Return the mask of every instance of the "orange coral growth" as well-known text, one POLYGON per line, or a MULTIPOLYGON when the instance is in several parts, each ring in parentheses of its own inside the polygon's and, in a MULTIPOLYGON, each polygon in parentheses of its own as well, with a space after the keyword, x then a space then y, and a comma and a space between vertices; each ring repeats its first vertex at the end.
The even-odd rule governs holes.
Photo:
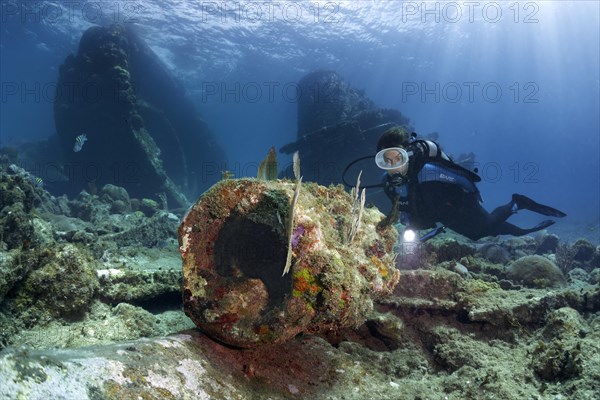
POLYGON ((383 261, 376 256, 375 255, 371 257, 371 262, 378 270, 381 276, 384 277, 388 276, 389 271, 388 268, 383 261))
POLYGON ((352 298, 347 294, 349 293, 345 290, 343 290, 341 295, 341 299, 346 302, 347 302, 352 298))
POLYGON ((308 283, 304 277, 299 277, 295 279, 294 284, 294 289, 298 291, 303 293, 304 292, 309 288, 309 284, 308 283))
POLYGON ((260 325, 260 326, 257 331, 258 334, 261 335, 267 335, 272 332, 271 331, 269 327, 270 326, 264 325, 260 325))

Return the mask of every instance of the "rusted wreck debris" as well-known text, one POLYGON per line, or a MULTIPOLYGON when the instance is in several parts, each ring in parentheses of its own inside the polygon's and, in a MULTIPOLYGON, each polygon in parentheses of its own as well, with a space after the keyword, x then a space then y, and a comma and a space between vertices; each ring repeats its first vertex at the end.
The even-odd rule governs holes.
POLYGON ((203 195, 190 210, 179 228, 179 243, 183 260, 185 312, 205 333, 222 342, 239 347, 250 347, 265 343, 283 342, 302 332, 316 332, 335 328, 361 325, 373 306, 373 299, 389 294, 400 278, 394 263, 393 247, 398 233, 391 226, 379 232, 374 228, 383 215, 374 207, 362 210, 362 225, 351 241, 347 234, 357 219, 353 199, 341 186, 327 188, 313 183, 302 184, 293 214, 291 243, 288 236, 291 199, 297 186, 296 182, 279 180, 267 181, 252 179, 227 180, 218 183, 203 195), (290 242, 293 252, 290 273, 282 275, 290 242))

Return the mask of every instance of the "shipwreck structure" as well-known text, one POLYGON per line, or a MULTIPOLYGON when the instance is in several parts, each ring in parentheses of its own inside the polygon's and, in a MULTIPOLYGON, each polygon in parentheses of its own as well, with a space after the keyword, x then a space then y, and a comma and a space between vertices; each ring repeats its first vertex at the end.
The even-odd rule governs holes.
MULTIPOLYGON (((347 165, 358 158, 374 154, 377 140, 382 133, 393 126, 400 126, 410 129, 409 119, 398 110, 378 108, 362 91, 355 89, 341 78, 339 74, 333 71, 319 70, 308 74, 301 79, 298 84, 300 94, 297 107, 297 140, 283 146, 280 151, 289 155, 298 150, 302 158, 304 180, 326 185, 343 183, 342 176, 347 165)), ((380 182, 380 172, 373 164, 371 159, 355 166, 348 174, 350 182, 354 182, 359 171, 363 170, 362 179, 370 184, 380 182)), ((283 172, 282 176, 291 177, 293 172, 289 168, 283 172)))
POLYGON ((70 190, 75 194, 91 185, 101 187, 105 184, 115 184, 126 188, 133 197, 154 197, 163 192, 171 207, 188 206, 187 198, 193 198, 220 179, 220 167, 225 155, 215 142, 213 135, 185 95, 185 88, 172 76, 149 46, 129 27, 118 25, 107 27, 91 27, 82 35, 77 54, 68 56, 59 71, 54 109, 56 129, 64 159, 65 176, 69 179, 64 186, 66 193, 70 190), (77 138, 84 134, 87 140, 74 149, 77 138))

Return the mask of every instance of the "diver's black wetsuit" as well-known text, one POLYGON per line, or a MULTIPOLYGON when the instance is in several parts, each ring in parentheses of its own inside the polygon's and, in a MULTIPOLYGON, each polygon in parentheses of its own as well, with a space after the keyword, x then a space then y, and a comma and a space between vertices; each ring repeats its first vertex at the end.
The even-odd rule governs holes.
POLYGON ((401 223, 415 229, 426 229, 433 228, 440 222, 448 228, 473 240, 486 236, 492 236, 504 234, 516 236, 520 236, 543 229, 553 224, 553 220, 546 220, 531 229, 524 229, 505 221, 518 209, 529 209, 542 214, 561 217, 565 214, 553 208, 539 204, 522 195, 514 194, 510 202, 495 209, 490 213, 482 207, 480 194, 474 183, 481 180, 476 174, 448 160, 428 160, 424 158, 419 159, 419 154, 415 153, 410 162, 406 178, 401 183, 399 178, 385 173, 383 178, 385 192, 392 201, 399 200, 398 209, 401 213, 401 223))

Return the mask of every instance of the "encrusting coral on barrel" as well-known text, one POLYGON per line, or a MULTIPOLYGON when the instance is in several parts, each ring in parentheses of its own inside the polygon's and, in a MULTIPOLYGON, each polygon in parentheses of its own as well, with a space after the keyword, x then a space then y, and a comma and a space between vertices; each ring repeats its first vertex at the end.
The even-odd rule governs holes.
POLYGON ((374 299, 391 293, 399 278, 392 250, 398 233, 391 227, 379 231, 374 228, 383 215, 375 208, 364 208, 361 227, 351 242, 347 241, 347 232, 355 221, 352 197, 340 186, 327 188, 313 183, 302 183, 292 220, 292 260, 290 272, 282 276, 289 244, 287 220, 297 183, 284 180, 228 179, 220 182, 204 193, 187 214, 179 228, 180 251, 183 259, 184 287, 184 310, 197 326, 213 338, 234 346, 251 347, 264 343, 283 342, 302 332, 313 332, 361 325, 372 309, 374 299))

